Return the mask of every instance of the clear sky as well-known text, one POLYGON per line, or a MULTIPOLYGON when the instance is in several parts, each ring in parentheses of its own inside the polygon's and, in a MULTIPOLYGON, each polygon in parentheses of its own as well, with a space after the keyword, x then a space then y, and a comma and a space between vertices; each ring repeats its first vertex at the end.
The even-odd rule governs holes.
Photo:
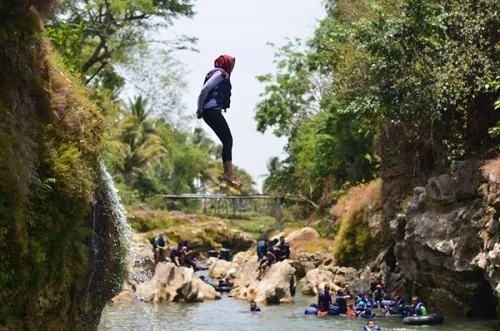
MULTIPOLYGON (((179 58, 185 65, 188 72, 186 79, 188 87, 183 97, 184 102, 190 112, 195 113, 197 107, 196 102, 205 75, 213 66, 214 59, 221 54, 229 54, 236 57, 236 64, 231 79, 233 85, 231 107, 225 115, 233 134, 233 163, 249 172, 257 183, 256 188, 261 191, 262 176, 267 173, 266 163, 273 156, 283 156, 284 139, 279 139, 270 132, 264 134, 257 132, 254 117, 256 104, 259 100, 259 94, 263 92, 264 86, 255 79, 257 75, 276 72, 273 62, 274 49, 266 44, 270 42, 278 46, 286 44, 286 38, 306 38, 311 36, 318 24, 318 20, 324 17, 325 13, 321 0, 198 0, 195 9, 197 13, 193 19, 183 19, 176 22, 170 33, 183 34, 199 38, 197 45, 198 53, 192 52, 178 53, 179 58)), ((199 120, 195 125, 203 127, 218 144, 218 139, 203 121, 199 120)))

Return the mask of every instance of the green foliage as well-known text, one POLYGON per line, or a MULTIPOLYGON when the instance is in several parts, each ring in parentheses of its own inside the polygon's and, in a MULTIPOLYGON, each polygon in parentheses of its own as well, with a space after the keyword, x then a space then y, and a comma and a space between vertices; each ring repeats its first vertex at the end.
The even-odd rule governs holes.
POLYGON ((500 91, 498 87, 499 63, 498 31, 500 27, 499 2, 494 0, 466 1, 387 0, 365 1, 327 1, 328 16, 320 22, 313 38, 305 44, 309 47, 299 52, 290 44, 277 51, 277 74, 261 76, 259 80, 267 84, 263 98, 258 104, 256 117, 258 129, 262 131, 272 128, 277 136, 288 136, 287 157, 270 175, 265 184, 266 191, 284 193, 293 199, 306 202, 313 211, 321 210, 321 206, 335 201, 339 191, 370 179, 380 170, 382 177, 397 174, 408 177, 419 177, 447 167, 452 161, 491 152, 498 145, 498 103, 500 91))
MULTIPOLYGON (((167 151, 161 143, 161 138, 156 134, 155 121, 149 117, 152 110, 147 108, 147 100, 140 97, 130 101, 124 118, 120 124, 121 130, 119 139, 115 143, 123 159, 122 164, 119 165, 118 170, 122 173, 125 183, 130 190, 134 184, 134 173, 149 166, 151 162, 167 155, 167 151)), ((142 176, 142 189, 144 186, 144 176, 142 176)))
POLYGON ((270 174, 264 184, 264 192, 274 192, 289 195, 292 200, 306 201, 315 211, 331 203, 332 193, 341 188, 347 183, 353 184, 372 179, 375 173, 376 157, 370 157, 373 153, 373 132, 365 132, 366 121, 356 114, 345 112, 345 106, 330 100, 328 92, 320 93, 328 89, 330 84, 320 70, 313 69, 318 60, 300 53, 290 51, 290 46, 286 46, 277 54, 280 72, 277 76, 276 82, 266 87, 265 100, 259 103, 256 117, 259 129, 263 130, 268 127, 278 126, 275 132, 278 136, 284 134, 289 136, 287 150, 289 157, 281 163, 276 158, 268 167, 270 174), (318 80, 323 83, 313 89, 312 87, 318 80), (283 74, 282 69, 292 73, 283 74), (288 104, 293 102, 295 109, 288 104), (313 111, 308 111, 313 107, 317 109, 313 111))
POLYGON ((296 41, 297 45, 290 43, 277 51, 275 63, 277 64, 278 72, 275 77, 269 74, 256 77, 260 82, 268 84, 262 96, 266 98, 257 105, 258 110, 255 116, 258 131, 265 132, 268 127, 275 127, 274 134, 278 136, 288 136, 292 135, 294 130, 300 125, 301 120, 317 112, 317 104, 320 100, 316 99, 313 93, 314 83, 314 78, 308 70, 306 54, 299 51, 300 43, 296 41))
POLYGON ((368 209, 365 207, 357 212, 348 214, 341 221, 338 232, 334 240, 334 256, 338 265, 359 268, 366 264, 370 251, 375 248, 372 244, 372 240, 370 234, 370 229, 368 223, 368 209))
POLYGON ((258 213, 249 212, 245 212, 235 218, 231 218, 227 220, 230 225, 245 232, 253 234, 256 237, 258 237, 264 233, 271 229, 275 229, 277 225, 276 219, 271 216, 262 215, 258 213))
POLYGON ((70 0, 62 0, 52 15, 47 21, 46 25, 49 36, 59 52, 64 55, 67 65, 73 70, 82 74, 87 84, 96 79, 95 84, 113 89, 123 84, 120 80, 115 68, 116 64, 129 62, 134 50, 145 50, 151 42, 156 42, 167 46, 184 49, 194 39, 185 37, 174 41, 162 40, 149 40, 148 32, 169 27, 175 19, 183 16, 190 17, 194 14, 192 0, 170 0, 166 1, 146 0, 137 1, 133 0, 90 0, 83 3, 70 0))
POLYGON ((40 328, 43 322, 63 321, 70 312, 71 300, 83 293, 88 269, 88 251, 85 242, 90 232, 87 220, 95 187, 97 155, 102 147, 104 122, 97 107, 89 101, 75 79, 65 71, 42 37, 39 18, 34 12, 25 12, 19 17, 11 17, 7 23, 0 28, 0 64, 3 69, 0 78, 0 86, 3 92, 0 96, 0 197, 0 299, 3 303, 0 308, 0 324, 8 329, 23 322, 24 328, 33 329, 40 328), (57 298, 57 308, 51 299, 57 298))
POLYGON ((495 47, 495 33, 500 25, 498 17, 498 3, 494 1, 436 2, 411 0, 403 4, 404 17, 389 17, 380 13, 377 21, 360 24, 356 38, 372 57, 372 69, 369 74, 376 84, 367 98, 376 100, 380 107, 363 108, 368 111, 367 116, 381 116, 404 127, 406 137, 423 146, 432 146, 434 163, 443 164, 488 150, 494 143, 487 135, 488 123, 483 120, 484 116, 491 116, 494 102, 499 95, 490 90, 487 83, 490 78, 498 76, 498 51, 495 47))

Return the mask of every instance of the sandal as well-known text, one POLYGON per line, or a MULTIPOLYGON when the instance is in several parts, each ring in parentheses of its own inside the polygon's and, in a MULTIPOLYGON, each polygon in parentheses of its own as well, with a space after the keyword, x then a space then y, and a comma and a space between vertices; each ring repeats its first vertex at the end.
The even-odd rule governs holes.
POLYGON ((228 175, 226 175, 224 173, 223 178, 230 186, 231 186, 236 189, 239 189, 242 185, 242 184, 234 180, 235 179, 228 175))

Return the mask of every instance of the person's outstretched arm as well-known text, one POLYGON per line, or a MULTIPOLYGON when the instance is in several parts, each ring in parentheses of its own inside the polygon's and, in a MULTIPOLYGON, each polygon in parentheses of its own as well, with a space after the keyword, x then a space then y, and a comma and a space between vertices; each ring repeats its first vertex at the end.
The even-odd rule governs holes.
POLYGON ((216 87, 219 83, 221 83, 224 78, 224 77, 221 72, 222 71, 215 71, 212 75, 207 81, 204 85, 202 89, 198 98, 198 110, 201 110, 206 101, 206 99, 210 91, 216 87))

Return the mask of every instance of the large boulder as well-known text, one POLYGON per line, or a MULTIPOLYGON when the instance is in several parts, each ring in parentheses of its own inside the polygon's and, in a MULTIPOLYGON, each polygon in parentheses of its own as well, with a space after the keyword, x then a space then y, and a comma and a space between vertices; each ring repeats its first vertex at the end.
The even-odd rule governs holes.
POLYGON ((138 284, 150 280, 153 276, 156 267, 153 249, 151 244, 148 239, 143 236, 136 234, 130 244, 129 249, 130 253, 127 258, 128 272, 128 281, 133 284, 137 285, 138 284))
POLYGON ((206 300, 220 299, 220 293, 216 292, 214 288, 200 280, 191 268, 181 267, 176 267, 175 264, 168 262, 161 262, 157 264, 154 277, 148 282, 142 283, 137 286, 136 294, 138 298, 145 301, 158 302, 172 302, 176 301, 193 302, 200 302, 206 300))
POLYGON ((275 263, 268 268, 262 276, 261 280, 257 280, 257 274, 259 263, 253 254, 245 253, 239 253, 232 260, 239 265, 239 271, 236 275, 237 277, 234 288, 230 293, 231 297, 250 301, 254 300, 258 302, 266 304, 273 303, 277 304, 282 303, 289 303, 293 301, 293 296, 295 293, 295 268, 291 265, 291 261, 287 260, 275 263))
POLYGON ((360 292, 360 291, 364 291, 371 288, 370 284, 371 276, 371 271, 369 267, 366 267, 364 270, 360 271, 356 278, 346 285, 347 290, 350 294, 354 295, 360 292))
POLYGON ((298 242, 301 241, 308 241, 320 238, 319 233, 314 229, 310 227, 305 227, 301 229, 296 231, 292 232, 286 236, 285 240, 292 246, 298 242))
POLYGON ((294 255, 294 266, 296 270, 296 275, 299 279, 305 276, 309 271, 318 267, 322 265, 330 265, 334 263, 332 256, 326 253, 322 253, 318 252, 314 253, 306 252, 301 252, 294 255))
POLYGON ((325 285, 329 285, 331 290, 336 291, 341 288, 339 286, 335 285, 334 281, 335 275, 331 271, 325 270, 321 268, 317 268, 308 271, 305 276, 299 281, 302 286, 302 293, 308 295, 316 295, 323 290, 325 285))
MULTIPOLYGON (((485 277, 483 270, 488 270, 490 252, 494 256, 494 244, 500 237, 500 231, 489 230, 486 220, 495 218, 494 214, 490 215, 486 206, 492 193, 499 195, 497 191, 484 184, 486 180, 480 176, 481 161, 456 162, 447 173, 429 179, 426 186, 415 188, 413 198, 408 205, 404 214, 399 215, 390 224, 392 236, 395 241, 394 253, 397 260, 397 270, 406 278, 406 284, 411 284, 413 292, 419 294, 421 298, 429 304, 429 308, 455 314, 493 316, 497 300, 493 294, 500 295, 490 290, 498 285, 498 281, 493 281, 494 277, 485 277)), ((491 223, 498 223, 498 216, 491 223)))
POLYGON ((207 265, 209 266, 209 276, 214 279, 219 279, 224 278, 227 276, 234 277, 239 267, 238 264, 224 260, 212 257, 208 259, 207 265))

